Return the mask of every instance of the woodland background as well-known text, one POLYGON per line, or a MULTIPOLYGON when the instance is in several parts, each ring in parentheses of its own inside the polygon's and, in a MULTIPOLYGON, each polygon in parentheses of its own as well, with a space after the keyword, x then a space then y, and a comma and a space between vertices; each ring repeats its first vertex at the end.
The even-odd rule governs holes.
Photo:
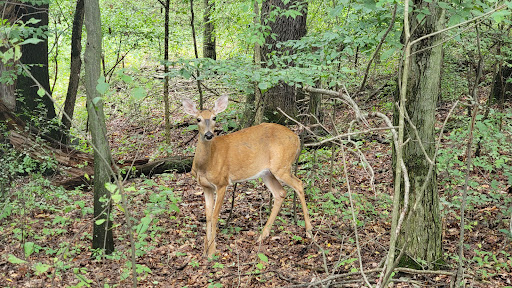
POLYGON ((512 3, 505 1, 394 1, 342 0, 324 1, 238 0, 50 1, 0 1, 0 129, 0 286, 5 287, 376 287, 391 285, 399 287, 512 287, 512 168, 511 51, 512 3), (297 175, 304 182, 315 238, 305 238, 301 212, 295 213, 295 196, 289 195, 267 241, 257 243, 258 233, 268 217, 271 195, 258 180, 229 188, 221 215, 216 256, 206 260, 202 255, 205 220, 202 190, 188 173, 197 137, 195 120, 183 114, 180 100, 187 97, 208 108, 222 93, 230 96, 229 110, 219 116, 219 134, 226 134, 262 122, 283 123, 300 135, 305 146, 297 162, 297 175))

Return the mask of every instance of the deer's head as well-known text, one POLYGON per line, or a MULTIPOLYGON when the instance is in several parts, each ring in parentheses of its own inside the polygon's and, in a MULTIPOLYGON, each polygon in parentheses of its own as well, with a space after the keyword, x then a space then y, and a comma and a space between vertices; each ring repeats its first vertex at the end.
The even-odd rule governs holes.
POLYGON ((228 95, 224 95, 215 101, 215 105, 213 109, 202 110, 198 110, 195 105, 191 100, 187 99, 183 99, 182 104, 183 102, 184 112, 195 117, 196 117, 200 138, 200 140, 207 141, 211 141, 214 137, 214 131, 216 119, 216 115, 222 112, 227 108, 228 102, 228 95))

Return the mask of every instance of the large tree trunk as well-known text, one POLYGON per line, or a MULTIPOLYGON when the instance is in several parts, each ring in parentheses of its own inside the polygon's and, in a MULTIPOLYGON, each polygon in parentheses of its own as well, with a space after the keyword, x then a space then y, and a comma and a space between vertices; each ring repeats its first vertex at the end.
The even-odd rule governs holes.
MULTIPOLYGON (((442 230, 435 167, 431 177, 427 179, 429 164, 420 146, 420 141, 431 160, 434 155, 435 149, 435 137, 434 130, 436 105, 439 93, 439 86, 443 57, 441 41, 442 35, 432 36, 412 46, 410 62, 411 63, 406 92, 407 98, 405 108, 412 122, 418 130, 419 140, 410 125, 406 125, 404 139, 412 139, 404 144, 403 159, 407 168, 410 182, 409 213, 398 241, 398 247, 402 248, 406 242, 406 252, 401 264, 405 266, 424 267, 415 260, 424 261, 428 267, 438 267, 442 260, 442 230), (414 210, 415 202, 420 199, 418 207, 414 210), (427 180, 426 190, 421 189, 427 180)), ((429 10, 431 14, 418 23, 418 18, 415 12, 410 14, 411 30, 411 41, 444 28, 444 10, 440 9, 435 1, 427 3, 419 0, 414 0, 414 11, 429 10)), ((398 110, 395 108, 395 124, 398 124, 398 110)), ((404 197, 403 184, 400 197, 404 197)))
POLYGON ((510 63, 503 63, 505 64, 500 66, 497 72, 494 76, 493 82, 493 88, 491 92, 491 101, 497 103, 502 107, 505 101, 512 99, 512 85, 509 81, 512 77, 512 67, 509 66, 510 63))
POLYGON ((101 52, 102 42, 100 13, 98 0, 85 0, 85 24, 87 31, 87 43, 84 57, 85 71, 85 83, 87 95, 87 107, 89 123, 94 151, 94 211, 93 236, 92 249, 104 249, 106 254, 111 254, 114 250, 114 246, 112 230, 112 223, 110 215, 112 205, 110 192, 106 189, 105 185, 112 178, 111 165, 112 161, 109 144, 106 137, 106 131, 105 118, 103 110, 103 101, 100 95, 96 89, 97 82, 101 74, 101 52), (96 222, 99 220, 104 220, 104 222, 96 222))
MULTIPOLYGON (((28 122, 32 122, 31 116, 37 114, 36 111, 41 112, 44 119, 49 120, 56 118, 55 108, 53 102, 47 94, 41 97, 37 94, 38 86, 31 77, 22 74, 18 78, 16 85, 17 97, 17 111, 22 113, 25 112, 29 115, 21 115, 22 119, 28 122), (39 104, 43 104, 43 110, 38 109, 39 104)), ((26 65, 32 75, 46 92, 51 93, 49 81, 48 60, 48 41, 46 36, 40 39, 44 41, 34 44, 22 45, 22 54, 20 62, 26 65)), ((31 17, 41 21, 31 27, 44 29, 46 34, 48 23, 48 4, 43 4, 39 6, 23 5, 18 5, 18 14, 22 13, 21 20, 26 23, 31 17)), ((52 136, 57 139, 56 131, 52 131, 52 136)))
MULTIPOLYGON (((306 35, 307 2, 300 0, 291 0, 287 2, 280 0, 266 0, 262 2, 261 15, 261 19, 262 25, 269 26, 272 34, 265 38, 265 43, 261 50, 262 65, 265 66, 270 54, 274 51, 279 51, 278 55, 288 53, 294 53, 289 49, 278 48, 276 44, 292 40, 296 40, 301 38, 306 35), (294 18, 280 15, 276 16, 274 20, 270 17, 271 13, 280 9, 285 10, 291 9, 291 7, 299 7, 302 14, 294 18)), ((279 83, 277 86, 270 89, 265 92, 264 97, 265 108, 264 115, 272 122, 284 122, 287 118, 277 113, 278 107, 288 114, 294 117, 297 113, 296 100, 296 93, 295 88, 284 83, 279 83)))
POLYGON ((214 33, 215 28, 214 24, 211 18, 213 7, 214 9, 214 2, 206 0, 203 0, 205 10, 203 19, 204 21, 204 33, 203 38, 204 36, 203 49, 203 58, 210 58, 216 61, 216 42, 215 31, 214 33))
MULTIPOLYGON (((14 90, 15 86, 15 73, 14 62, 3 63, 3 61, 0 61, 0 78, 3 79, 0 83, 0 101, 11 111, 15 111, 16 105, 16 99, 14 90)), ((16 19, 16 4, 4 2, 0 4, 0 10, 4 19, 8 21, 8 23, 13 23, 16 19)), ((5 53, 8 49, 4 45, 0 45, 0 52, 5 53)))
MULTIPOLYGON (((34 5, 17 1, 10 1, 12 2, 1 3, 0 7, 2 12, 2 17, 10 23, 20 20, 27 23, 30 19, 40 20, 38 23, 30 25, 31 28, 43 30, 43 35, 37 33, 37 38, 44 40, 36 44, 28 44, 21 46, 21 50, 22 54, 19 62, 25 65, 31 75, 22 74, 17 76, 17 80, 0 84, 1 98, 2 102, 10 109, 19 113, 24 121, 32 125, 39 124, 39 129, 44 128, 45 135, 49 135, 55 139, 59 139, 60 133, 59 129, 53 125, 48 125, 49 121, 56 117, 55 109, 51 98, 46 94, 41 97, 37 94, 39 87, 36 82, 37 81, 46 92, 50 93, 48 66, 48 43, 46 35, 48 23, 48 4, 34 5)), ((2 63, 0 67, 0 72, 6 77, 8 72, 14 75, 14 63, 2 63)))
MULTIPOLYGON (((64 113, 62 116, 62 121, 64 133, 68 134, 71 126, 71 122, 73 118, 77 92, 79 84, 81 67, 81 55, 82 47, 81 43, 82 39, 82 30, 84 18, 84 0, 77 0, 72 29, 71 48, 71 55, 70 74, 67 93, 64 105, 64 113)), ((69 139, 69 135, 66 134, 64 143, 68 143, 69 139)))

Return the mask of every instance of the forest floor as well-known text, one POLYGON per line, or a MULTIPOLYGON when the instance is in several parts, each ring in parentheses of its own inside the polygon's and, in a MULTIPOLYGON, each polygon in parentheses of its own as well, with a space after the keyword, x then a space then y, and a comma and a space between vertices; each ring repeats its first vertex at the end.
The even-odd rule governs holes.
MULTIPOLYGON (((324 148, 301 157, 297 173, 304 182, 314 231, 314 239, 306 239, 302 211, 297 203, 297 226, 294 222, 292 192, 287 198, 267 240, 258 244, 257 239, 269 213, 270 193, 259 180, 237 185, 233 215, 228 227, 224 227, 229 214, 233 187, 228 188, 222 211, 217 242, 217 256, 209 260, 202 257, 205 231, 204 201, 201 189, 191 175, 171 173, 129 180, 126 184, 129 202, 128 209, 137 224, 135 238, 137 253, 138 287, 310 287, 360 287, 364 285, 360 271, 362 265, 370 282, 375 285, 379 268, 387 252, 391 225, 392 185, 390 144, 371 141, 362 141, 361 149, 375 172, 375 192, 371 187, 368 174, 355 153, 347 153, 349 181, 358 221, 357 232, 354 228, 340 151, 336 154, 331 167, 331 148, 324 148)), ((130 287, 130 244, 124 210, 115 204, 114 232, 116 252, 107 258, 91 257, 92 211, 92 191, 86 187, 72 191, 63 191, 50 185, 48 181, 27 176, 17 181, 9 200, 28 209, 13 212, 2 220, 0 232, 0 287, 130 287)), ((109 109, 108 132, 115 159, 156 158, 166 155, 192 155, 191 150, 197 140, 196 133, 179 124, 185 121, 195 122, 180 111, 179 99, 183 94, 173 96, 172 145, 163 146, 163 107, 155 103, 144 104, 145 108, 122 107, 113 105, 109 109)), ((471 287, 499 287, 512 286, 512 244, 500 230, 508 228, 505 214, 487 201, 468 210, 467 221, 470 226, 465 235, 465 246, 467 285, 471 287)), ((446 265, 444 271, 455 271, 459 237, 459 212, 444 201, 442 205, 443 248, 446 265)), ((394 277, 394 287, 448 287, 453 280, 451 276, 441 274, 397 273, 394 277)), ((480 194, 489 193, 489 186, 476 187, 480 194)), ((340 109, 339 122, 351 115, 340 109)), ((440 113, 439 119, 443 120, 446 112, 440 113)), ((439 187, 441 197, 446 187, 439 187)))

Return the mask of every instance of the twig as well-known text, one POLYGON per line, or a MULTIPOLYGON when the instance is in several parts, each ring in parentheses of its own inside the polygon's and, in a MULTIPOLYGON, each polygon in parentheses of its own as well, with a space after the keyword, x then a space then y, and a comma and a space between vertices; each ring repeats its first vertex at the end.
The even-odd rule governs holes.
MULTIPOLYGON (((315 281, 293 285, 285 286, 285 288, 313 287, 316 285, 320 285, 329 281, 332 281, 337 279, 350 277, 355 276, 360 274, 362 272, 348 272, 334 275, 315 281)), ((453 276, 457 273, 451 271, 439 270, 420 270, 408 268, 403 268, 399 267, 394 269, 395 271, 414 275, 436 275, 453 276)), ((364 273, 367 274, 383 272, 384 268, 377 268, 373 269, 365 270, 364 273)), ((464 276, 472 279, 474 277, 470 275, 464 275, 464 276)))
MULTIPOLYGON (((404 127, 404 114, 406 98, 406 92, 408 77, 411 49, 410 38, 409 13, 409 1, 405 1, 404 6, 404 25, 405 47, 403 63, 402 79, 399 88, 400 93, 399 118, 399 125, 398 135, 394 134, 396 155, 396 163, 401 163, 403 159, 404 127)), ((394 182, 394 193, 392 217, 392 222, 391 227, 392 231, 396 231, 398 224, 398 213, 400 201, 400 197, 399 197, 401 189, 402 169, 395 169, 394 182)), ((391 232, 390 247, 388 251, 386 263, 379 279, 377 287, 385 287, 388 279, 383 277, 390 271, 394 260, 397 238, 398 233, 391 232)))
MULTIPOLYGON (((390 127, 386 127, 372 128, 355 132, 346 133, 338 135, 337 136, 322 140, 318 142, 305 144, 304 146, 308 147, 311 146, 319 146, 328 142, 330 142, 343 138, 348 138, 349 136, 353 136, 363 134, 365 134, 376 131, 390 130, 398 128, 398 126, 392 126, 390 127)), ((305 127, 307 130, 306 126, 302 126, 305 127)), ((281 111, 279 108, 277 109, 281 111)))
POLYGON ((465 181, 463 191, 461 207, 460 224, 460 235, 459 239, 458 264, 457 273, 455 282, 456 287, 460 287, 460 284, 463 279, 464 253, 464 241, 465 219, 465 210, 467 199, 467 194, 469 182, 471 167, 472 154, 471 149, 473 141, 473 135, 476 117, 478 113, 478 106, 475 102, 475 106, 472 117, 471 122, 468 139, 466 155, 466 170, 465 181))
POLYGON ((234 183, 234 186, 232 196, 231 206, 229 215, 225 223, 222 228, 228 228, 232 217, 234 208, 234 204, 236 192, 237 184, 239 183, 234 183))
POLYGON ((341 149, 343 162, 343 166, 344 174, 347 186, 347 189, 349 196, 351 210, 353 227, 355 235, 355 239, 357 250, 358 257, 359 261, 360 271, 363 278, 365 282, 368 287, 372 287, 372 286, 369 282, 364 272, 361 253, 361 248, 359 244, 359 241, 357 229, 357 224, 353 201, 348 174, 346 157, 345 156, 344 145, 340 145, 341 149))

